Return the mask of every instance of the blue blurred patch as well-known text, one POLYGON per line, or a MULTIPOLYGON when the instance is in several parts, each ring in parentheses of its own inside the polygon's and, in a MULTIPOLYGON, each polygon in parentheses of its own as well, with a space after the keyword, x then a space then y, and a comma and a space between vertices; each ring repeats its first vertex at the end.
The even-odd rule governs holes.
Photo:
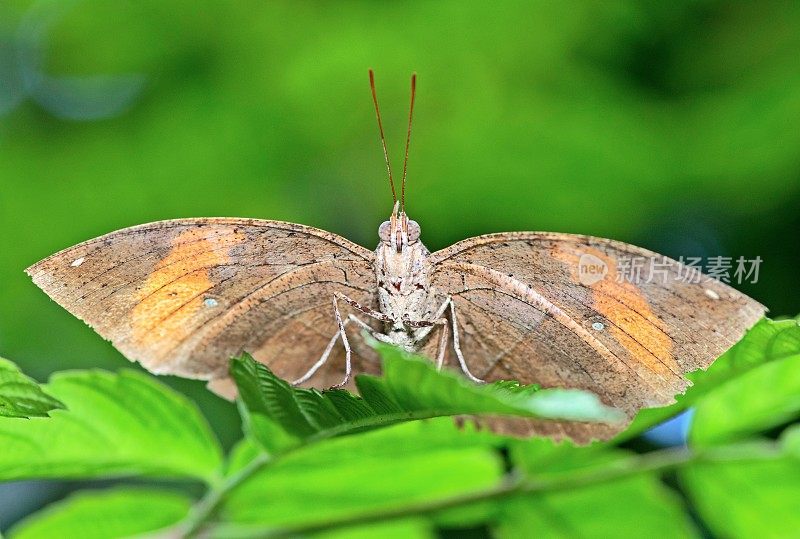
POLYGON ((147 78, 141 74, 102 75, 77 77, 51 77, 42 69, 46 39, 51 28, 75 5, 76 1, 56 2, 42 0, 34 4, 28 11, 13 35, 0 36, 0 114, 8 113, 26 98, 30 98, 56 117, 78 121, 86 121, 114 117, 128 109, 140 94, 147 78))
POLYGON ((691 423, 694 413, 694 408, 690 409, 666 421, 644 433, 643 437, 648 441, 663 447, 667 447, 685 445, 691 423))

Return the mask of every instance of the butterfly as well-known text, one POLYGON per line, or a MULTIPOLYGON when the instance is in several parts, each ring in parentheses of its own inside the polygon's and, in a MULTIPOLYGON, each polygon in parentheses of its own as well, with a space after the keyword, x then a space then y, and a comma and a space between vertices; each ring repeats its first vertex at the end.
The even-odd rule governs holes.
MULTIPOLYGON (((230 398, 236 390, 228 377, 228 359, 246 351, 278 375, 299 385, 319 387, 352 387, 352 372, 377 373, 380 364, 362 336, 365 331, 378 340, 429 356, 439 367, 450 366, 474 381, 507 380, 589 390, 631 418, 639 409, 667 404, 687 387, 686 372, 706 368, 765 314, 765 307, 721 282, 691 271, 683 264, 630 244, 590 236, 544 232, 511 232, 472 237, 432 254, 420 240, 421 228, 405 213, 405 190, 416 82, 413 76, 400 198, 396 195, 372 73, 370 69, 370 85, 394 203, 390 219, 379 226, 379 244, 374 252, 329 232, 295 223, 243 218, 203 218, 168 220, 122 229, 63 250, 25 270, 51 298, 92 327, 131 360, 138 361, 151 372, 209 380, 209 388, 230 398), (622 268, 639 259, 641 276, 659 272, 659 279, 620 279, 622 268)), ((584 441, 610 438, 625 426, 496 418, 486 421, 494 431, 523 436, 539 434, 584 441)))

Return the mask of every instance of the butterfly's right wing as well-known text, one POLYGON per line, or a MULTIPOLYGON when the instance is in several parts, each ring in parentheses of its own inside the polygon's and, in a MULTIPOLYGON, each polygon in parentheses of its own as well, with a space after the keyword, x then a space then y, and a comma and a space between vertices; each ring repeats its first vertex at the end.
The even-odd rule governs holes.
MULTIPOLYGON (((581 388, 597 394, 605 403, 621 409, 631 419, 640 408, 667 405, 690 384, 683 374, 698 369, 704 369, 764 315, 764 306, 718 281, 690 273, 678 262, 623 242, 570 234, 523 232, 487 235, 468 239, 431 255, 431 283, 439 295, 451 297, 456 309, 461 351, 473 374, 486 380, 509 379, 551 387, 581 388), (641 278, 625 279, 624 265, 636 262, 641 278), (595 275, 584 273, 593 267, 606 272, 595 275)), ((519 434, 556 434, 582 441, 611 437, 624 426, 549 422, 514 422, 503 419, 490 424, 497 430, 519 434)), ((456 364, 452 351, 447 363, 456 364)))
MULTIPOLYGON (((211 386, 220 391, 228 374, 228 359, 246 350, 281 377, 295 380, 317 361, 337 329, 332 302, 334 292, 340 292, 365 305, 375 306, 376 290, 372 252, 334 234, 302 225, 254 219, 203 218, 163 221, 124 229, 71 247, 41 261, 26 270, 37 285, 67 310, 86 322, 131 360, 138 361, 151 372, 217 381, 211 386)), ((326 387, 342 381, 344 366, 343 348, 339 342, 326 365, 309 383, 317 387, 326 387)), ((377 364, 362 357, 372 352, 361 343, 358 330, 348 331, 354 348, 354 366, 357 371, 375 372, 377 364)), ((339 302, 345 317, 350 306, 339 302)))

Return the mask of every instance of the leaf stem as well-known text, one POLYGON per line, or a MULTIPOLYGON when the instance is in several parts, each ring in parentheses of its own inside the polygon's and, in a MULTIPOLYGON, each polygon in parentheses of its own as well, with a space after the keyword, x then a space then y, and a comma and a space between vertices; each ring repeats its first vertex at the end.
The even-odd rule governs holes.
POLYGON ((269 464, 274 463, 276 458, 282 457, 291 452, 319 440, 325 439, 354 429, 371 427, 381 425, 390 425, 398 421, 424 419, 446 414, 442 412, 423 411, 425 412, 402 412, 367 418, 339 427, 335 427, 318 433, 305 440, 302 446, 290 448, 284 453, 273 456, 264 453, 260 454, 238 472, 224 480, 217 486, 212 485, 206 494, 193 508, 189 515, 177 526, 177 537, 188 538, 195 537, 214 515, 228 493, 269 464))
POLYGON ((273 462, 272 456, 262 452, 240 470, 224 480, 217 486, 211 487, 206 494, 193 508, 185 520, 178 525, 178 536, 185 538, 195 537, 202 528, 215 514, 227 494, 236 488, 246 480, 269 464, 273 462))
POLYGON ((585 487, 642 473, 663 471, 694 462, 722 462, 755 459, 761 460, 778 458, 783 454, 776 442, 750 442, 698 451, 692 451, 684 447, 664 449, 615 461, 603 468, 559 475, 543 479, 528 479, 514 473, 508 475, 499 485, 479 491, 433 500, 411 503, 397 507, 382 508, 362 513, 333 518, 316 523, 292 525, 282 528, 266 528, 262 526, 220 525, 215 530, 219 535, 233 539, 240 537, 252 538, 293 536, 346 527, 430 514, 475 503, 496 500, 515 496, 549 493, 585 487))

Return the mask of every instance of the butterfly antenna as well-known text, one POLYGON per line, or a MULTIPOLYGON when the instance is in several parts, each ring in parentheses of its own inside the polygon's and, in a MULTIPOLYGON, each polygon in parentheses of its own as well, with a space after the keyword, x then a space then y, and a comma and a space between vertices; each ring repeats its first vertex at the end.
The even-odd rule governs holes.
POLYGON ((377 121, 379 129, 381 141, 391 188, 393 199, 393 203, 397 203, 397 197, 388 154, 386 144, 377 98, 374 77, 374 73, 372 69, 369 69, 369 75, 371 91, 376 113, 377 121))
POLYGON ((405 213, 405 189, 407 173, 407 166, 410 142, 411 135, 412 121, 416 89, 416 73, 413 73, 411 79, 411 91, 410 106, 408 124, 407 136, 405 148, 405 153, 401 189, 401 211, 405 213))

